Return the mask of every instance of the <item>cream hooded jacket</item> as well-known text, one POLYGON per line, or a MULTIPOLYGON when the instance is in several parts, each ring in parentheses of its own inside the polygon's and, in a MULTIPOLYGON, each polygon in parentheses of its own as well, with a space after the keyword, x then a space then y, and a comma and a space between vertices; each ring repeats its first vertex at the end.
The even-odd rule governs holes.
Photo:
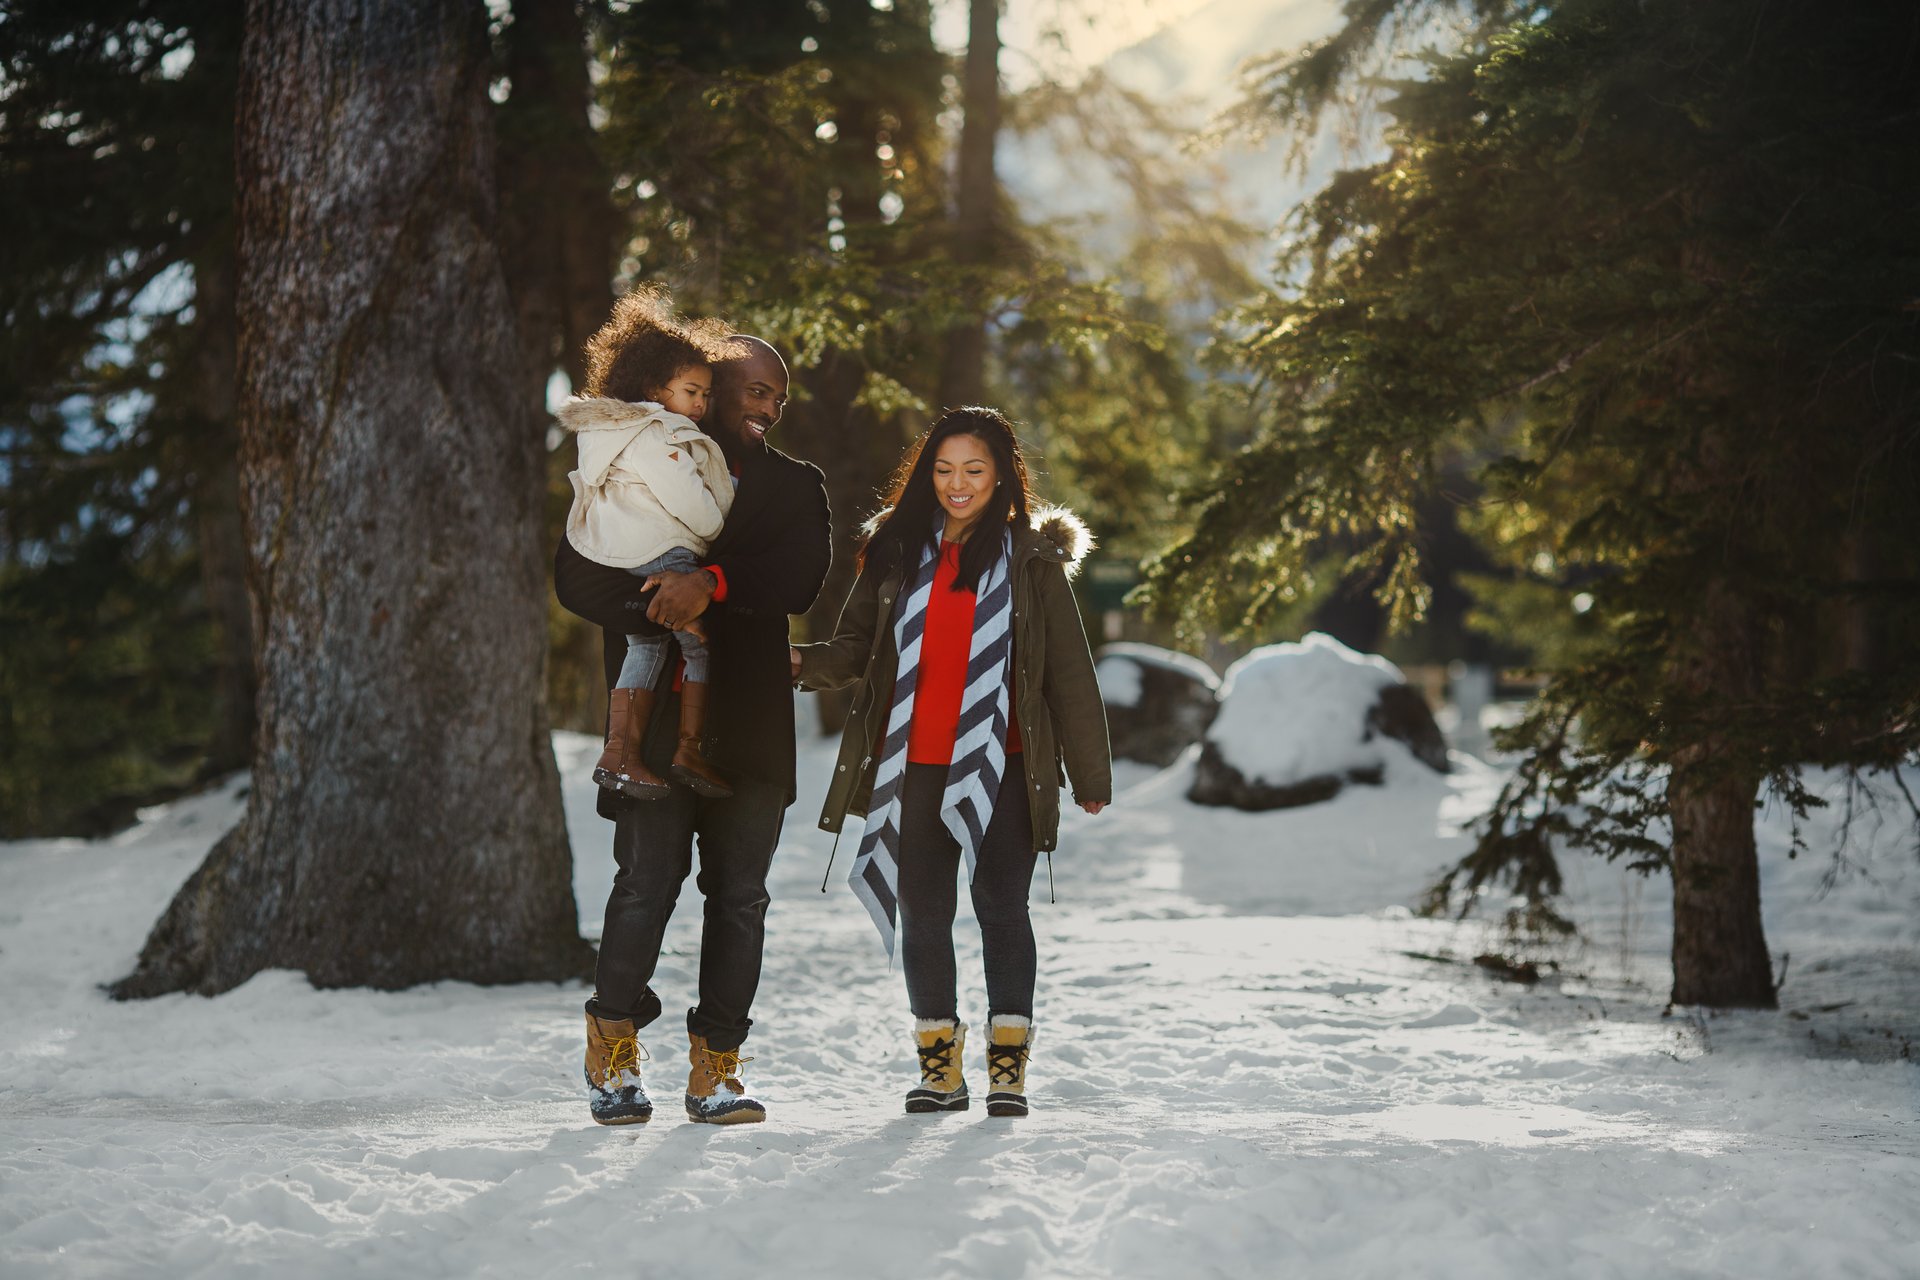
POLYGON ((689 419, 650 402, 632 403, 598 396, 571 399, 557 413, 558 420, 577 437, 579 466, 568 475, 575 495, 566 526, 566 537, 583 557, 612 568, 636 568, 679 546, 703 556, 722 527, 735 492, 720 445, 689 419))

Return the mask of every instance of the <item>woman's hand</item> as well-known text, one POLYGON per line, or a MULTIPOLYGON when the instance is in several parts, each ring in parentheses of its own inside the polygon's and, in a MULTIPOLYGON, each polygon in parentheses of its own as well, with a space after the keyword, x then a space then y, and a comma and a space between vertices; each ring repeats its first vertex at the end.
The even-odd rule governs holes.
POLYGON ((801 657, 797 647, 789 646, 791 677, 794 681, 798 681, 801 669, 801 657))
POLYGON ((1078 802, 1080 807, 1090 815, 1097 815, 1105 808, 1108 802, 1104 801, 1085 801, 1078 802))

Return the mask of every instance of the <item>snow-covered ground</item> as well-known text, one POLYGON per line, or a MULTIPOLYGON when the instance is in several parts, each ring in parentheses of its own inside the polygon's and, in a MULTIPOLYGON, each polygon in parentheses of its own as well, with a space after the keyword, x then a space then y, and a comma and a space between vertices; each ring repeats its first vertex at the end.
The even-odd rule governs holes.
MULTIPOLYGON (((0 1275, 27 1276, 901 1276, 962 1276, 1915 1277, 1920 1271, 1920 1068, 1903 1056, 1920 1036, 1920 861, 1900 821, 1856 820, 1848 850, 1861 869, 1820 897, 1825 857, 1788 861, 1778 815, 1765 818, 1766 912, 1776 958, 1791 953, 1781 1013, 1663 1017, 1666 901, 1658 884, 1571 862, 1575 913, 1592 927, 1537 986, 1504 983, 1470 962, 1498 941, 1484 924, 1415 920, 1404 907, 1463 846, 1453 829, 1501 779, 1471 759, 1444 779, 1390 752, 1386 788, 1352 787, 1328 804, 1264 815, 1193 808, 1182 772, 1125 769, 1126 792, 1098 819, 1073 813, 1054 867, 1059 903, 1035 884, 1042 962, 1030 1120, 900 1114, 910 1069, 904 996, 837 869, 831 894, 817 891, 827 852, 814 824, 832 744, 804 750, 802 794, 776 862, 767 961, 748 1076, 772 1111, 768 1124, 719 1130, 678 1118, 679 1021, 670 1014, 648 1036, 656 1120, 636 1129, 595 1128, 579 1095, 580 986, 314 992, 296 974, 267 973, 226 996, 110 1004, 97 985, 127 971, 152 919, 240 807, 239 785, 154 812, 116 840, 0 844, 0 1275)), ((584 777, 595 743, 560 735, 584 929, 593 934, 613 868, 584 777)), ((671 1010, 691 1000, 699 911, 690 885, 657 982, 671 1010)), ((979 1020, 978 945, 962 924, 963 1011, 979 1020)))

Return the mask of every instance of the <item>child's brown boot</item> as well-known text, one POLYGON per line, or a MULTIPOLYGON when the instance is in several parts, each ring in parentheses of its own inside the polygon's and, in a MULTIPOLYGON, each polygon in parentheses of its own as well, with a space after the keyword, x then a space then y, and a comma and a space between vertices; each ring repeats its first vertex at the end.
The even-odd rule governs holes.
POLYGON ((637 799, 659 799, 671 793, 668 784, 647 768, 641 758, 641 743, 650 719, 655 695, 651 689, 615 688, 610 694, 607 736, 603 752, 593 772, 593 779, 600 787, 637 799))
POLYGON ((706 682, 686 681, 682 684, 678 746, 670 765, 670 775, 706 797, 724 798, 733 795, 732 789, 723 776, 716 772, 700 753, 709 687, 706 682))

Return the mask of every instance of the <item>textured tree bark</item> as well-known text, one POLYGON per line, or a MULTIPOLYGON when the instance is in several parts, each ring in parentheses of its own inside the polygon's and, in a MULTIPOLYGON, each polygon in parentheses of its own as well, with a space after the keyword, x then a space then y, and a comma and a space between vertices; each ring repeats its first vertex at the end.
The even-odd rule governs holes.
POLYGON ((398 987, 440 979, 494 982, 565 978, 583 973, 591 954, 577 933, 569 857, 543 699, 545 561, 540 518, 542 427, 524 384, 517 331, 494 240, 494 155, 486 88, 485 11, 468 0, 249 0, 238 114, 240 474, 260 649, 260 720, 247 813, 175 897, 116 996, 225 991, 268 966, 302 969, 316 985, 398 987))
POLYGON ((1671 998, 1674 1004, 1773 1009, 1777 1003, 1769 954, 1762 927, 1758 871, 1753 819, 1757 780, 1747 776, 1700 777, 1697 766, 1675 766, 1668 785, 1673 827, 1672 872, 1675 892, 1672 954, 1674 981, 1671 998))
MULTIPOLYGON (((1753 831, 1754 803, 1761 778, 1755 766, 1740 763, 1741 748, 1712 719, 1719 709, 1747 706, 1759 697, 1770 652, 1756 604, 1726 572, 1708 572, 1699 584, 1698 602, 1675 641, 1665 676, 1682 712, 1666 797, 1672 826, 1671 867, 1675 893, 1672 953, 1674 980, 1671 1002, 1719 1007, 1774 1008, 1777 1000, 1760 908, 1757 854, 1753 831)), ((1671 482, 1678 499, 1715 515, 1704 524, 1725 564, 1738 558, 1728 531, 1738 526, 1729 513, 1738 505, 1748 456, 1725 418, 1709 409, 1691 454, 1677 461, 1671 482)), ((1681 356, 1679 367, 1684 394, 1704 406, 1716 405, 1722 394, 1721 375, 1711 360, 1681 356)), ((1724 279, 1727 270, 1703 235, 1682 242, 1678 266, 1688 278, 1705 284, 1724 279)), ((1702 194, 1688 193, 1680 201, 1684 219, 1696 221, 1712 203, 1702 194)))
MULTIPOLYGON (((964 118, 959 150, 957 178, 955 256, 960 263, 977 266, 991 261, 995 235, 994 216, 998 195, 993 162, 1000 119, 998 69, 1000 0, 971 0, 969 41, 964 73, 964 118)), ((971 317, 949 330, 939 386, 940 409, 978 403, 983 399, 986 344, 985 317, 971 317)))
MULTIPOLYGON (((1758 776, 1728 762, 1729 744, 1711 733, 1675 752, 1667 793, 1672 825, 1671 861, 1675 895, 1672 950, 1674 1003, 1720 1007, 1773 1008, 1777 1000, 1761 916, 1757 854, 1753 828, 1758 776)), ((1758 631, 1732 586, 1718 579, 1704 584, 1695 633, 1674 658, 1674 684, 1697 704, 1736 704, 1753 696, 1759 676, 1758 631)))
POLYGON ((216 777, 246 766, 251 756, 256 710, 255 636, 246 580, 247 546, 240 509, 237 451, 235 285, 230 248, 195 263, 195 311, 202 335, 195 373, 200 385, 200 404, 207 430, 193 446, 195 532, 203 592, 215 637, 214 718, 202 773, 216 777))

